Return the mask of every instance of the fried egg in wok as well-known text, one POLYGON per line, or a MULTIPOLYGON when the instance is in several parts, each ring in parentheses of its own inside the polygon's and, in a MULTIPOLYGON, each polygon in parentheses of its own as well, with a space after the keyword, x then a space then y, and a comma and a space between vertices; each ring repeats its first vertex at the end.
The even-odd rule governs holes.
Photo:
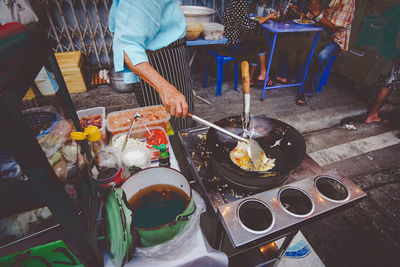
POLYGON ((260 171, 264 172, 272 169, 275 165, 275 159, 268 158, 263 151, 263 154, 262 152, 263 160, 263 164, 261 168, 257 169, 252 163, 248 154, 248 149, 247 151, 248 144, 244 142, 238 142, 237 146, 230 152, 230 157, 233 163, 242 169, 248 171, 260 171))

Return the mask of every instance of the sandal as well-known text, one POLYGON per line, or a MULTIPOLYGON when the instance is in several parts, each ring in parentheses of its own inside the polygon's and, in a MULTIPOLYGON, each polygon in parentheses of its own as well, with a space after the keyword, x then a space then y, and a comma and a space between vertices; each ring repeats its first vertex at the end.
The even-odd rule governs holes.
POLYGON ((305 106, 307 105, 309 96, 302 94, 300 94, 297 99, 295 103, 297 104, 295 105, 301 106, 305 106))
MULTIPOLYGON (((259 85, 263 86, 264 84, 264 80, 261 80, 255 79, 253 83, 249 83, 252 85, 259 85)), ((268 79, 267 84, 267 86, 271 86, 273 83, 274 82, 270 79, 268 79)))

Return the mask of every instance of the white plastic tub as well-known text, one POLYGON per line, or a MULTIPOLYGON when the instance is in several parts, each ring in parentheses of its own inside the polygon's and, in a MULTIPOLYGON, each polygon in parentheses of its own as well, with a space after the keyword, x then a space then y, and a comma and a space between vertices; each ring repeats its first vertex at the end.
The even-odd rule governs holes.
POLYGON ((221 40, 223 37, 224 29, 224 25, 217 23, 211 22, 209 23, 202 23, 203 27, 203 31, 204 39, 207 40, 221 40))
MULTIPOLYGON (((146 142, 147 138, 146 139, 147 130, 144 128, 140 128, 138 129, 132 130, 132 131, 129 137, 138 139, 142 142, 146 142)), ((158 126, 149 127, 150 132, 151 131, 157 129, 162 131, 166 138, 167 142, 166 147, 167 147, 167 151, 169 151, 169 147, 170 141, 168 136, 165 131, 163 127, 158 126)), ((158 160, 159 156, 159 150, 157 150, 153 148, 149 148, 151 153, 151 161, 158 160)), ((111 140, 111 146, 114 147, 115 141, 116 139, 122 135, 126 135, 128 133, 126 132, 122 132, 124 133, 119 133, 113 136, 111 140)))
MULTIPOLYGON (((77 111, 77 115, 80 120, 83 117, 89 117, 95 115, 101 115, 102 117, 102 126, 99 130, 102 136, 102 140, 106 140, 106 125, 107 125, 105 112, 105 108, 103 107, 93 107, 95 108, 84 109, 86 110, 81 110, 77 111)), ((84 130, 83 128, 82 131, 84 130)))

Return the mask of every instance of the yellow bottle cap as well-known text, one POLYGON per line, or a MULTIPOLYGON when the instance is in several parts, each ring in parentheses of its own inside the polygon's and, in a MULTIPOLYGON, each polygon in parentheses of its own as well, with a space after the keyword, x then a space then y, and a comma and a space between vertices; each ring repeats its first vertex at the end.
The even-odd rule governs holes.
POLYGON ((81 132, 71 132, 70 137, 75 140, 85 140, 87 135, 85 133, 81 132))
POLYGON ((92 126, 88 126, 85 130, 86 135, 87 133, 87 140, 91 142, 94 142, 100 140, 101 136, 100 132, 98 128, 99 127, 94 126, 90 125, 92 126))

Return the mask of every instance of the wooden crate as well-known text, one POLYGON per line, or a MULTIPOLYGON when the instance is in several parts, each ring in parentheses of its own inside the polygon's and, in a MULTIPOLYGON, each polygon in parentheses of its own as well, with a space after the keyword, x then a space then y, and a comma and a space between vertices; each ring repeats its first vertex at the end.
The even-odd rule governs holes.
POLYGON ((83 60, 82 55, 80 51, 71 51, 69 52, 54 53, 56 58, 63 76, 67 86, 68 92, 73 93, 86 92, 87 88, 84 80, 83 71, 82 73, 83 60))

